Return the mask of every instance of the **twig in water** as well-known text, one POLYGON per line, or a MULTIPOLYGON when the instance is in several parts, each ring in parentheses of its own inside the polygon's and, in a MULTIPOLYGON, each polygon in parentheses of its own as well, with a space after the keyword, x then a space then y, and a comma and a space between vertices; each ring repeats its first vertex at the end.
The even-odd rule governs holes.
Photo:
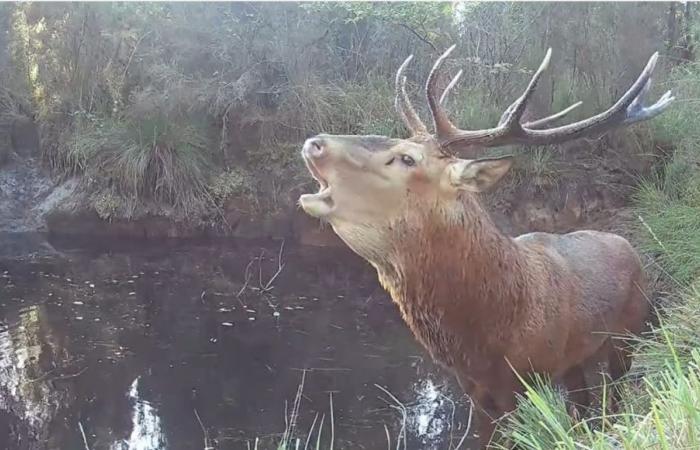
POLYGON ((318 413, 316 413, 313 421, 309 430, 305 444, 304 449, 304 450, 308 450, 308 447, 314 430, 316 422, 318 418, 318 413))
POLYGON ((51 381, 59 380, 63 380, 77 377, 84 373, 88 368, 87 366, 75 373, 71 374, 63 375, 51 378, 51 381))
POLYGON ((321 422, 320 422, 318 434, 317 436, 316 449, 320 449, 321 440, 323 427, 324 420, 325 418, 325 414, 323 414, 321 418, 321 422))
POLYGON ((438 393, 442 397, 452 405, 452 408, 450 416, 450 429, 449 444, 449 448, 452 449, 454 429, 454 418, 456 409, 456 405, 454 401, 452 399, 441 392, 438 393))
POLYGON ((262 248, 260 256, 257 258, 258 262, 259 281, 259 285, 261 289, 263 288, 262 275, 262 261, 264 260, 265 250, 263 249, 262 248))
POLYGON ((471 428, 474 406, 472 399, 469 396, 469 402, 470 406, 468 419, 465 432, 460 440, 458 444, 455 448, 455 450, 459 450, 463 444, 467 437, 471 428))
POLYGON ((332 392, 329 392, 330 400, 330 411, 331 431, 331 435, 330 450, 333 450, 334 438, 334 418, 333 403, 333 399, 332 392))
POLYGON ((205 427, 196 409, 193 409, 194 413, 198 421, 203 433, 204 445, 204 450, 214 450, 214 447, 210 445, 210 441, 209 439, 208 432, 205 427))
POLYGON ((397 443, 396 450, 400 449, 401 441, 403 436, 403 446, 404 450, 408 449, 407 444, 407 409, 405 405, 401 402, 390 392, 385 388, 375 383, 375 386, 389 396, 395 403, 395 405, 389 404, 389 406, 401 412, 402 416, 402 425, 397 438, 397 443))
POLYGON ((246 267, 244 274, 244 280, 245 278, 244 284, 237 294, 236 296, 241 306, 245 307, 241 301, 240 302, 240 297, 247 287, 249 283, 250 278, 249 274, 251 266, 255 262, 256 258, 253 258, 248 264, 246 267))
POLYGON ((78 423, 79 427, 82 437, 85 448, 85 450, 90 450, 90 448, 87 442, 86 435, 83 428, 82 423, 79 421, 78 423))
MULTIPOLYGON (((78 377, 88 369, 88 367, 84 367, 84 368, 77 372, 72 374, 62 375, 50 378, 49 381, 63 380, 78 377)), ((39 377, 35 379, 28 380, 23 384, 33 383, 44 380, 53 372, 58 369, 51 369, 39 377)))
POLYGON ((263 292, 266 292, 272 289, 272 284, 281 273, 285 265, 282 261, 282 256, 284 248, 285 241, 283 240, 280 247, 278 255, 278 268, 275 274, 271 277, 267 283, 263 287, 262 280, 262 254, 260 260, 260 286, 263 292))
POLYGON ((302 378, 298 387, 294 402, 291 413, 288 418, 285 410, 285 430, 282 439, 282 448, 285 448, 294 434, 294 430, 296 427, 296 421, 297 421, 299 412, 301 399, 305 381, 306 372, 305 369, 302 373, 302 378))

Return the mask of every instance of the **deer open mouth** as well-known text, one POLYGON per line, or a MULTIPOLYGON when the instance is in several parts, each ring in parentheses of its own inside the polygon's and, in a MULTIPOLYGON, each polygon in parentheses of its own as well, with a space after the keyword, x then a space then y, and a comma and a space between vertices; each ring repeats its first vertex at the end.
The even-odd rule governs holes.
POLYGON ((315 164, 312 158, 308 157, 306 153, 302 152, 305 163, 312 176, 319 184, 319 192, 312 194, 304 194, 300 196, 299 203, 302 208, 309 214, 315 217, 321 217, 326 216, 332 212, 334 208, 334 204, 331 195, 332 191, 330 186, 326 179, 322 176, 319 170, 315 164))

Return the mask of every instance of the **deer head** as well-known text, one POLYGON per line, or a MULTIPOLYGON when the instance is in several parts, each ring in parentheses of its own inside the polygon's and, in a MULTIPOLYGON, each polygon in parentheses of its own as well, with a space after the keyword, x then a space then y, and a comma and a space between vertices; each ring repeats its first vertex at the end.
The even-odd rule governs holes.
POLYGON ((382 257, 391 241, 388 234, 396 231, 396 224, 400 222, 410 228, 419 228, 427 224, 419 218, 437 215, 443 220, 465 223, 462 213, 474 203, 473 196, 497 183, 508 171, 512 163, 511 157, 476 159, 475 155, 479 149, 510 144, 542 145, 560 143, 649 119, 661 113, 674 99, 669 90, 652 106, 643 106, 644 98, 650 87, 652 73, 659 55, 652 56, 639 77, 625 94, 609 109, 595 116, 570 124, 548 128, 551 124, 579 106, 579 102, 554 115, 530 122, 522 123, 523 112, 552 56, 550 49, 522 95, 507 108, 494 128, 479 130, 461 130, 452 123, 441 104, 462 73, 456 76, 438 98, 437 75, 442 64, 454 49, 454 44, 435 63, 427 79, 425 90, 434 126, 434 133, 430 133, 412 106, 406 91, 406 78, 401 74, 413 58, 411 54, 398 69, 395 81, 396 97, 395 108, 412 135, 407 139, 378 136, 322 135, 307 139, 301 153, 309 170, 320 186, 319 192, 300 196, 300 204, 306 213, 329 222, 339 236, 355 251, 372 262, 382 257))

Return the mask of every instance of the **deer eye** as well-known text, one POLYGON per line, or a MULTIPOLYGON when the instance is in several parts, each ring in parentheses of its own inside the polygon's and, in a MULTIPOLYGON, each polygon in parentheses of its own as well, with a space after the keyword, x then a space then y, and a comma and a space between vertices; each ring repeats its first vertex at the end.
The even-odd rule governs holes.
POLYGON ((407 155, 402 155, 401 158, 402 163, 409 167, 411 167, 415 165, 415 160, 411 157, 407 155))

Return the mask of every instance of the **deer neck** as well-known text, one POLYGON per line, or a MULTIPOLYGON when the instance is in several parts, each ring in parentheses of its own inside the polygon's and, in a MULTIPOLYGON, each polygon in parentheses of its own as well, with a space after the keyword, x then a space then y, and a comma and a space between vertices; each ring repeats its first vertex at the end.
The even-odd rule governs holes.
POLYGON ((405 218, 392 225, 389 238, 390 247, 383 257, 373 264, 377 268, 380 280, 398 306, 403 317, 416 335, 440 361, 453 357, 455 350, 448 347, 462 344, 475 346, 504 345, 519 320, 526 316, 528 280, 524 255, 514 241, 501 233, 475 198, 469 197, 462 202, 443 208, 429 208, 427 213, 405 218))

